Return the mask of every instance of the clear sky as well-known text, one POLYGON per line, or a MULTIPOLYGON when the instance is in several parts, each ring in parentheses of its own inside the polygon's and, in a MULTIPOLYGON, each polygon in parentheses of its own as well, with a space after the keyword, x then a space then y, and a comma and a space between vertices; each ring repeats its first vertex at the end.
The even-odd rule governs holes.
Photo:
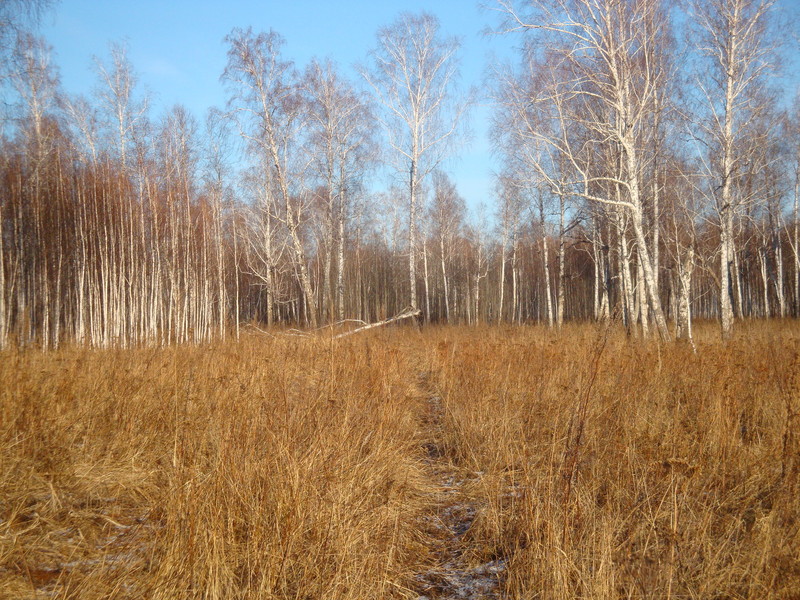
MULTIPOLYGON (((389 24, 403 11, 419 12, 426 9, 440 19, 443 34, 458 36, 462 42, 461 60, 462 84, 464 88, 474 85, 481 91, 487 64, 510 57, 519 40, 509 36, 486 36, 481 33, 486 27, 496 25, 496 14, 479 8, 477 0, 370 0, 265 0, 261 2, 242 0, 61 0, 42 22, 41 32, 54 49, 66 92, 89 94, 96 83, 92 56, 107 60, 109 42, 127 42, 129 58, 142 83, 154 95, 153 117, 177 102, 184 105, 200 120, 211 105, 224 106, 225 94, 219 79, 226 62, 226 47, 222 39, 235 27, 252 27, 255 32, 273 29, 285 38, 284 56, 302 68, 314 57, 334 59, 354 81, 358 77, 353 67, 357 62, 366 62, 369 50, 375 46, 375 33, 381 27, 389 24)), ((473 207, 482 202, 491 205, 493 163, 487 138, 490 110, 483 101, 473 112, 471 120, 472 140, 447 167, 469 205, 473 207)))

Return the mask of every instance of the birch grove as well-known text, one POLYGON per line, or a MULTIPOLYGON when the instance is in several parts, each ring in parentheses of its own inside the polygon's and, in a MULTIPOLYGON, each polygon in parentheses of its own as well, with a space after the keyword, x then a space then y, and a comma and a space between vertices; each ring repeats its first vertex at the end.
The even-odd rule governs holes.
POLYGON ((800 161, 797 93, 771 85, 783 50, 776 30, 779 0, 708 0, 677 8, 662 0, 504 0, 496 2, 497 28, 520 48, 509 65, 496 65, 490 78, 491 138, 498 166, 490 206, 481 210, 464 200, 470 190, 448 170, 447 156, 457 157, 469 95, 457 90, 460 44, 432 14, 404 14, 378 32, 376 46, 354 77, 332 60, 315 59, 297 67, 278 33, 235 28, 226 39, 227 63, 221 78, 228 103, 199 116, 180 105, 157 109, 143 91, 125 45, 114 45, 94 62, 95 85, 90 95, 64 94, 51 47, 30 31, 46 2, 25 13, 13 2, 0 9, 3 110, 0 149, 0 346, 35 344, 50 349, 68 341, 98 347, 195 343, 278 327, 356 326, 414 313, 429 323, 562 325, 568 321, 620 319, 631 335, 690 340, 696 320, 716 320, 724 337, 732 336, 736 319, 800 317, 800 161), (674 34, 674 23, 686 23, 685 36, 674 34))

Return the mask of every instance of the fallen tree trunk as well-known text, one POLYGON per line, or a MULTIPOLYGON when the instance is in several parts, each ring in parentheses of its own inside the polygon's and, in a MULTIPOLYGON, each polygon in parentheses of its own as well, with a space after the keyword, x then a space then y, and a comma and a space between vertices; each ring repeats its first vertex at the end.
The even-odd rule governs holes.
POLYGON ((374 328, 390 324, 397 321, 418 316, 422 313, 420 309, 411 309, 409 308, 395 316, 378 322, 367 324, 361 327, 332 336, 332 339, 338 339, 374 328))

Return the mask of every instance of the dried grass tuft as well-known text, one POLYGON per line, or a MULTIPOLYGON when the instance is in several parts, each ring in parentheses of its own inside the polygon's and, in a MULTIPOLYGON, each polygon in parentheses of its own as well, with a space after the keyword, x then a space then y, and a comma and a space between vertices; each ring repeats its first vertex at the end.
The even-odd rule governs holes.
POLYGON ((74 348, 45 353, 12 349, 0 355, 0 598, 21 598, 415 598, 420 574, 430 570, 443 543, 427 522, 443 508, 430 456, 451 465, 462 481, 458 503, 470 513, 471 528, 458 540, 463 559, 477 566, 501 559, 505 592, 514 598, 789 598, 800 586, 800 326, 788 323, 741 325, 738 339, 722 345, 713 326, 696 328, 697 355, 687 345, 644 343, 599 326, 567 326, 560 333, 537 328, 394 328, 336 340, 250 338, 206 347, 99 351, 74 348), (434 428, 427 422, 429 393, 441 396, 441 417, 434 428))

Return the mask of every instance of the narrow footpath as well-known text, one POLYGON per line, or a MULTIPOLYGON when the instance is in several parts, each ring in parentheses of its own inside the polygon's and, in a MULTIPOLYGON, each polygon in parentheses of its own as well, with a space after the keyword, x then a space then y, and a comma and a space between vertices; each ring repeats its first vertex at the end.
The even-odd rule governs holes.
POLYGON ((478 502, 465 493, 465 485, 469 479, 463 475, 446 455, 443 446, 445 427, 445 409, 443 401, 430 382, 430 372, 421 372, 418 376, 420 394, 426 398, 426 410, 422 418, 423 436, 426 441, 424 445, 429 475, 436 489, 436 509, 434 513, 424 516, 422 526, 432 533, 435 540, 433 551, 436 561, 435 565, 427 571, 417 575, 415 590, 419 595, 417 600, 440 600, 463 599, 470 600, 499 599, 499 580, 505 568, 505 561, 497 560, 476 566, 468 566, 466 558, 470 554, 466 535, 475 520, 478 510, 478 502))

